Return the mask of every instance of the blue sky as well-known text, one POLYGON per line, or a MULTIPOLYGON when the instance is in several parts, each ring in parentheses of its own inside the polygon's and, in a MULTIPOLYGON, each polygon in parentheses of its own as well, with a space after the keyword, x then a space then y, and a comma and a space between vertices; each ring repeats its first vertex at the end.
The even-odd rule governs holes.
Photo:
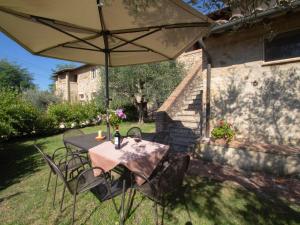
POLYGON ((60 60, 54 59, 33 55, 29 52, 20 46, 1 32, 0 33, 0 59, 6 59, 10 61, 14 62, 23 67, 28 69, 29 72, 32 73, 34 79, 34 83, 38 85, 39 88, 44 90, 48 88, 48 86, 51 82, 50 75, 51 77, 51 70, 58 64, 70 63, 71 62, 60 60))

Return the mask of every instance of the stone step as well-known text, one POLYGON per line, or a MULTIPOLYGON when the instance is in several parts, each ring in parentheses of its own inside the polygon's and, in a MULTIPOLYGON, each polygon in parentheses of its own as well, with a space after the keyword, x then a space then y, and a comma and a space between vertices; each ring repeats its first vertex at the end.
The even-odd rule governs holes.
POLYGON ((201 104, 194 104, 196 105, 192 104, 194 105, 190 104, 192 105, 186 105, 181 108, 183 111, 187 111, 186 110, 190 111, 194 111, 199 112, 201 108, 201 104))
POLYGON ((178 115, 174 117, 173 120, 184 122, 200 122, 200 115, 199 117, 195 116, 187 115, 178 115))
POLYGON ((195 147, 195 145, 194 144, 190 145, 185 145, 175 144, 171 144, 171 148, 173 151, 182 152, 187 152, 192 151, 195 147))
POLYGON ((171 143, 178 144, 186 145, 195 144, 197 140, 200 137, 194 136, 178 135, 179 134, 170 133, 170 138, 169 140, 171 143))
POLYGON ((178 116, 188 116, 186 115, 193 116, 200 116, 199 112, 192 110, 184 110, 179 112, 175 115, 178 116))
POLYGON ((195 143, 195 141, 198 139, 195 137, 183 136, 177 135, 170 133, 170 142, 176 144, 189 145, 195 143))
POLYGON ((203 92, 203 88, 202 87, 200 88, 189 90, 190 95, 191 94, 200 94, 201 92, 202 90, 203 92))
POLYGON ((185 105, 190 105, 192 104, 195 105, 193 104, 197 105, 201 104, 201 100, 199 99, 195 99, 191 100, 184 100, 183 103, 185 105))
POLYGON ((198 129, 193 129, 181 127, 177 127, 176 125, 170 125, 169 128, 169 132, 175 135, 184 135, 188 136, 199 137, 200 135, 200 130, 198 129))
POLYGON ((196 95, 188 95, 185 99, 185 101, 197 100, 200 101, 201 100, 200 95, 200 94, 196 95))
POLYGON ((188 87, 188 90, 193 91, 193 92, 203 90, 203 85, 194 85, 190 87, 188 87))
POLYGON ((200 125, 199 122, 194 122, 178 121, 173 121, 173 124, 178 127, 189 128, 194 129, 199 128, 200 125))

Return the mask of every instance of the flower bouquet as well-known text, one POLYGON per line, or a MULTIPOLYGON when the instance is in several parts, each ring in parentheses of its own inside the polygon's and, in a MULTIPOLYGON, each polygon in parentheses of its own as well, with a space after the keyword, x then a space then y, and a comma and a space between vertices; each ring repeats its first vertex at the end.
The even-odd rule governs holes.
POLYGON ((111 126, 115 129, 117 129, 122 121, 126 119, 126 115, 123 110, 124 109, 116 109, 118 110, 113 111, 115 110, 109 112, 109 122, 111 126))

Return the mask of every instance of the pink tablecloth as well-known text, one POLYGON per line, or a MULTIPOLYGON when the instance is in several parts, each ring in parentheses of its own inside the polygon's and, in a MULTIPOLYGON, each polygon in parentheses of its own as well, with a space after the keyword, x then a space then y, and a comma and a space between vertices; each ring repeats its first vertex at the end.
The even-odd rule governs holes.
MULTIPOLYGON (((92 166, 96 166, 100 167, 106 171, 109 171, 118 165, 123 165, 131 171, 141 173, 145 176, 149 177, 160 161, 167 152, 169 148, 169 146, 153 142, 143 140, 139 142, 135 142, 133 138, 126 138, 122 141, 121 148, 122 149, 116 150, 114 146, 111 142, 106 142, 102 143, 97 146, 90 149, 89 154, 92 164, 92 166)), ((136 179, 137 184, 142 184, 144 181, 141 179, 136 179)), ((95 175, 99 175, 99 171, 95 171, 95 175)))

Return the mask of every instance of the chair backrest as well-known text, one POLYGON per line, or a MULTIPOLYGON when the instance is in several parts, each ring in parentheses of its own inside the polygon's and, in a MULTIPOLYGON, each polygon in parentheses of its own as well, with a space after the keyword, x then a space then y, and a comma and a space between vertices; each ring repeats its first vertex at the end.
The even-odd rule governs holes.
POLYGON ((53 173, 57 175, 58 175, 58 176, 64 183, 70 192, 72 191, 70 189, 68 183, 65 177, 62 172, 51 158, 50 156, 46 154, 36 145, 33 146, 42 154, 42 155, 44 159, 49 166, 53 173))
POLYGON ((130 128, 127 132, 127 137, 138 138, 142 138, 142 132, 140 128, 138 127, 134 127, 130 128))
POLYGON ((49 157, 49 155, 44 153, 37 145, 34 145, 34 146, 41 154, 46 163, 50 168, 53 173, 55 173, 55 172, 51 166, 52 165, 48 162, 51 160, 52 160, 50 155, 49 157))
POLYGON ((170 153, 157 169, 144 184, 140 187, 138 187, 141 191, 149 197, 157 201, 161 201, 163 196, 167 195, 179 190, 180 186, 182 185, 185 173, 187 171, 190 159, 189 155, 183 154, 176 154, 170 153))
POLYGON ((63 182, 64 184, 71 193, 72 193, 72 190, 70 188, 66 178, 67 174, 67 169, 65 172, 66 174, 64 175, 62 171, 59 168, 54 162, 52 159, 47 157, 48 164, 49 164, 52 170, 63 182))
POLYGON ((78 129, 71 129, 64 132, 63 136, 63 140, 65 147, 69 150, 77 151, 81 149, 73 145, 69 144, 66 142, 64 141, 69 138, 74 137, 80 136, 85 134, 84 132, 78 129))
POLYGON ((158 189, 159 192, 163 192, 165 193, 174 191, 179 188, 182 184, 184 179, 184 177, 189 165, 190 159, 189 155, 180 153, 172 153, 170 154, 169 154, 164 164, 167 164, 163 167, 163 171, 160 172, 162 173, 158 173, 159 178, 158 189))

